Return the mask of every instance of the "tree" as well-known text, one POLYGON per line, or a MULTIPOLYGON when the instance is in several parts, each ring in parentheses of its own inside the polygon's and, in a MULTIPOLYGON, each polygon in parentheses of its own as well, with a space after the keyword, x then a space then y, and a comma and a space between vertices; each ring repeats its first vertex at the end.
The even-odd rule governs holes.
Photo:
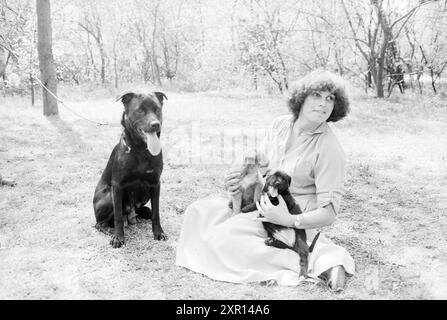
MULTIPOLYGON (((255 87, 257 87, 257 77, 258 73, 265 74, 274 82, 281 93, 289 88, 288 71, 283 52, 283 47, 292 33, 292 28, 282 21, 285 20, 284 13, 288 11, 282 7, 286 7, 287 3, 277 3, 273 5, 267 1, 255 0, 249 2, 249 17, 240 19, 239 28, 240 32, 239 37, 239 47, 241 54, 240 60, 242 64, 251 74, 254 81, 255 87)), ((297 14, 291 23, 294 24, 298 16, 297 14)))
MULTIPOLYGON (((447 33, 445 32, 447 25, 447 1, 443 2, 439 1, 429 10, 427 11, 422 24, 420 21, 417 25, 412 25, 405 29, 408 43, 411 49, 410 61, 417 67, 421 75, 423 69, 428 70, 431 80, 431 85, 434 92, 437 93, 437 81, 441 79, 441 75, 447 69, 447 33)), ((422 88, 418 80, 420 91, 422 94, 422 88)))
POLYGON ((5 78, 5 74, 7 63, 6 64, 7 60, 5 57, 5 51, 1 45, 0 48, 0 78, 4 79, 5 78))
MULTIPOLYGON (((391 0, 313 0, 309 2, 298 0, 234 0, 223 2, 217 8, 212 2, 201 0, 153 0, 71 0, 52 2, 53 48, 57 80, 80 85, 87 82, 93 85, 103 83, 118 86, 144 80, 154 86, 168 85, 180 90, 220 90, 238 87, 285 91, 291 82, 310 70, 322 68, 341 74, 357 84, 367 84, 379 96, 390 94, 394 87, 404 90, 403 73, 406 81, 412 73, 422 80, 422 72, 429 76, 437 90, 447 69, 446 48, 446 0, 407 0, 399 3, 391 0)), ((38 68, 34 41, 35 19, 33 0, 0 0, 0 78, 6 66, 6 73, 20 75, 22 83, 38 68)))
POLYGON ((9 67, 9 72, 13 71, 18 74, 26 74, 30 72, 34 61, 30 61, 30 57, 35 48, 32 42, 33 36, 31 30, 33 25, 31 17, 34 13, 32 9, 29 1, 10 1, 0 0, 0 76, 5 81, 8 77, 5 69, 9 67))
POLYGON ((84 21, 78 24, 81 28, 87 32, 88 36, 92 36, 95 41, 98 48, 100 57, 101 63, 100 75, 102 84, 106 84, 106 71, 107 57, 103 38, 102 29, 102 25, 100 16, 97 9, 94 5, 90 5, 90 12, 86 11, 84 15, 84 21))
POLYGON ((431 2, 422 0, 402 14, 398 14, 396 9, 392 8, 391 4, 387 3, 383 0, 370 0, 370 3, 363 6, 358 1, 352 2, 349 9, 345 0, 341 0, 341 4, 343 9, 356 46, 364 58, 368 66, 368 75, 367 79, 372 79, 375 85, 377 97, 384 98, 384 87, 383 83, 386 70, 386 58, 399 35, 411 17, 414 16, 421 6, 431 2))
MULTIPOLYGON (((50 0, 36 0, 36 7, 38 31, 38 49, 39 63, 42 83, 55 95, 57 94, 57 83, 52 48, 52 38, 51 17, 50 0)), ((43 88, 43 111, 44 115, 58 115, 58 107, 56 98, 51 95, 48 91, 43 88)))

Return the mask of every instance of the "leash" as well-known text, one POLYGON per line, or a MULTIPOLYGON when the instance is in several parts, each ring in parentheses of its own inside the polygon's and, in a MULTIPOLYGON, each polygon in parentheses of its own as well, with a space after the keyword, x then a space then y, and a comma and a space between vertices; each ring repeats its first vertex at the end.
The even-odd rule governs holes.
POLYGON ((87 118, 81 115, 73 110, 64 103, 63 100, 58 97, 42 83, 38 77, 33 76, 34 80, 35 78, 39 84, 51 95, 59 102, 60 102, 62 106, 63 106, 71 112, 77 116, 85 120, 101 126, 105 125, 109 125, 110 127, 110 124, 106 122, 98 122, 87 118))

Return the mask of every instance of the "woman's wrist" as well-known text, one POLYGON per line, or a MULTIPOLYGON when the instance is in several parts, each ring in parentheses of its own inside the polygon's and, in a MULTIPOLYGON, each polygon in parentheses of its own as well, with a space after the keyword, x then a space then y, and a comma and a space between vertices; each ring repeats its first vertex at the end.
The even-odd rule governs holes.
POLYGON ((301 229, 307 229, 318 228, 330 225, 335 221, 335 216, 336 216, 331 204, 311 211, 305 212, 299 215, 293 216, 295 217, 294 228, 301 229))
POLYGON ((294 220, 293 227, 297 229, 304 229, 301 226, 301 216, 299 215, 294 216, 295 219, 294 220))

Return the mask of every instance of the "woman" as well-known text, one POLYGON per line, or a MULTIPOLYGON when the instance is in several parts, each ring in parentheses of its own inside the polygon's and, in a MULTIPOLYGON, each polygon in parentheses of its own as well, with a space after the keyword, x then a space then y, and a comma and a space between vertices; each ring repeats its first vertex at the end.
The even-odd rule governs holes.
MULTIPOLYGON (((303 78, 295 85, 288 103, 291 114, 274 119, 261 149, 257 151, 263 162, 268 163, 268 169, 281 169, 292 177, 290 191, 303 211, 302 215, 290 215, 283 200, 278 206, 273 206, 265 196, 257 204, 258 211, 232 216, 232 211, 228 207, 228 199, 222 198, 201 199, 191 204, 186 210, 177 250, 176 264, 206 275, 217 280, 239 283, 275 280, 279 285, 295 285, 299 283, 299 255, 293 251, 267 246, 264 242, 267 236, 262 224, 262 220, 268 221, 287 227, 305 229, 309 245, 318 231, 315 229, 333 224, 339 210, 345 169, 345 154, 327 122, 335 122, 345 117, 349 111, 349 103, 342 78, 326 71, 314 71, 303 78), (260 211, 265 218, 258 218, 260 211)), ((342 290, 345 284, 345 276, 354 274, 354 261, 347 251, 321 234, 309 258, 308 276, 322 278, 333 290, 342 290)), ((225 177, 225 185, 230 194, 238 194, 240 171, 232 171, 225 177)))

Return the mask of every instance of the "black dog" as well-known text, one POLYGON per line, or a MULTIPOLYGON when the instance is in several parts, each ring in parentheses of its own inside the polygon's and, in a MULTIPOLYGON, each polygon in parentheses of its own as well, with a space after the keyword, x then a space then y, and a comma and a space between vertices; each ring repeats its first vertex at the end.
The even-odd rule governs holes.
POLYGON ((123 127, 123 132, 119 142, 114 148, 111 154, 106 167, 96 187, 93 202, 97 229, 108 234, 112 234, 111 245, 115 248, 121 247, 124 243, 124 222, 135 223, 137 215, 143 218, 152 219, 152 229, 155 240, 167 240, 160 223, 159 211, 160 179, 163 168, 163 162, 161 148, 159 140, 161 129, 163 99, 167 99, 166 94, 158 92, 148 94, 126 93, 116 101, 121 100, 125 108, 122 117, 121 123, 123 127), (151 209, 143 206, 151 200, 151 209))
MULTIPOLYGON (((284 238, 285 235, 280 233, 288 228, 268 222, 263 222, 263 225, 268 234, 269 238, 265 240, 266 245, 284 249, 290 249, 298 253, 300 257, 300 276, 307 277, 308 261, 308 256, 310 252, 312 252, 320 233, 317 234, 309 247, 306 241, 306 233, 304 229, 298 229, 294 228, 295 234, 295 238, 292 247, 282 241, 280 238, 284 238)), ((269 199, 273 205, 279 205, 278 195, 282 196, 287 206, 289 212, 293 215, 298 215, 302 213, 300 208, 290 193, 289 188, 291 181, 291 177, 286 173, 282 171, 277 171, 267 177, 263 190, 269 197, 269 199)))

